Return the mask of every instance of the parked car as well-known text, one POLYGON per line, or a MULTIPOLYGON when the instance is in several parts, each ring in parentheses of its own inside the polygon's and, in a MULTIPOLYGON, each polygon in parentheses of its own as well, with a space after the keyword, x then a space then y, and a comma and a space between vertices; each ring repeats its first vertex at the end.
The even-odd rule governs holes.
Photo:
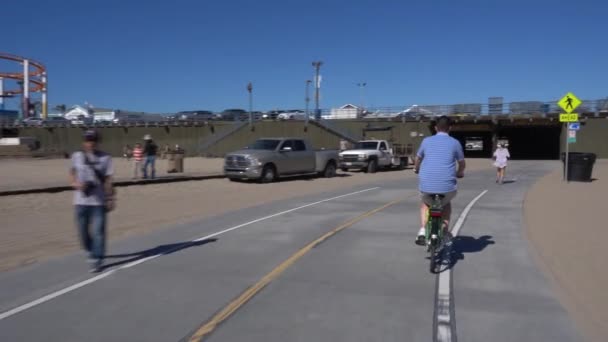
POLYGON ((279 120, 305 120, 306 116, 305 112, 301 110, 289 110, 287 111, 282 113, 277 116, 278 121, 279 120))
POLYGON ((95 120, 91 117, 88 117, 83 115, 79 115, 78 117, 70 119, 70 123, 73 125, 89 125, 93 123, 94 121, 95 120))
POLYGON ((231 180, 243 179, 248 180, 258 180, 264 183, 272 182, 281 177, 316 174, 325 177, 333 177, 336 173, 338 162, 338 150, 325 150, 315 151, 307 140, 295 138, 266 138, 257 140, 246 149, 230 153, 225 157, 224 174, 231 180))
POLYGON ((391 168, 395 167, 400 169, 404 169, 408 166, 409 157, 406 150, 403 145, 397 144, 390 145, 386 140, 366 140, 357 142, 353 148, 341 152, 339 156, 340 164, 340 169, 345 172, 351 169, 358 169, 370 173, 375 173, 378 168, 391 168))
POLYGON ((262 119, 267 120, 276 120, 279 114, 283 113, 285 111, 276 110, 272 110, 267 112, 262 115, 262 119))
POLYGON ((184 111, 177 113, 177 116, 179 120, 184 121, 197 121, 195 122, 203 121, 217 120, 217 115, 210 111, 205 110, 201 110, 199 111, 184 111))
POLYGON ((45 125, 68 125, 70 124, 70 120, 60 116, 55 116, 51 117, 47 117, 47 119, 43 120, 42 124, 45 125))
POLYGON ((220 114, 221 118, 221 120, 230 121, 240 121, 244 120, 249 117, 248 116, 248 112, 242 109, 226 109, 220 114))
POLYGON ((124 115, 119 117, 112 120, 113 123, 119 125, 129 124, 142 123, 146 121, 146 120, 143 115, 139 114, 127 114, 129 115, 124 115))
POLYGON ((30 126, 41 126, 43 122, 44 121, 40 118, 36 117, 29 117, 27 118, 18 120, 14 123, 17 125, 30 126))

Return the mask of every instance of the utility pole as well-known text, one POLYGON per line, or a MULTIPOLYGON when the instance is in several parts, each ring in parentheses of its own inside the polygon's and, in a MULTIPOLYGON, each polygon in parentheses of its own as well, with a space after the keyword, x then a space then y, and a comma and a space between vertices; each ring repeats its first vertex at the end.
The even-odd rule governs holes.
POLYGON ((247 88, 249 95, 249 123, 250 127, 253 127, 253 112, 252 110, 253 106, 253 102, 252 93, 253 87, 251 82, 249 82, 247 86, 247 88))
POLYGON ((305 116, 306 114, 305 123, 305 127, 308 127, 310 113, 309 115, 309 104, 310 100, 309 93, 309 87, 312 82, 311 80, 306 80, 305 97, 305 116))
POLYGON ((1 76, 0 78, 0 110, 3 110, 4 108, 4 80, 1 76))
POLYGON ((362 116, 364 109, 364 98, 363 94, 365 85, 366 87, 366 82, 361 82, 363 83, 357 83, 357 85, 359 88, 360 105, 359 103, 361 113, 360 113, 362 116))
POLYGON ((320 119, 319 98, 320 84, 320 68, 324 62, 320 61, 315 61, 311 64, 315 69, 315 119, 318 120, 320 119))

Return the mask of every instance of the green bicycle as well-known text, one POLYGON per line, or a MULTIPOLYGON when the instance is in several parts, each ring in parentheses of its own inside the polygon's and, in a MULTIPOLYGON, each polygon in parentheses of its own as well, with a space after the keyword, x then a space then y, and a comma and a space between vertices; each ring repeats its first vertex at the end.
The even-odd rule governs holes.
POLYGON ((431 194, 432 202, 428 210, 428 218, 425 231, 426 231, 425 235, 427 248, 427 252, 429 253, 430 265, 430 272, 435 273, 439 272, 439 268, 441 265, 444 243, 444 233, 442 228, 443 222, 442 218, 443 214, 443 208, 442 201, 445 195, 439 194, 431 194))

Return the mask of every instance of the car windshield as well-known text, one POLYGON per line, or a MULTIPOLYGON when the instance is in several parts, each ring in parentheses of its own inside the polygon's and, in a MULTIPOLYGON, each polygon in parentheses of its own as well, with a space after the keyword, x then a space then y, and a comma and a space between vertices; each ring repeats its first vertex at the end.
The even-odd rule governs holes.
POLYGON ((257 140, 254 144, 249 147, 249 149, 256 150, 275 150, 279 144, 281 140, 262 139, 261 140, 257 140))
POLYGON ((377 149, 378 142, 359 142, 355 144, 354 149, 377 149))

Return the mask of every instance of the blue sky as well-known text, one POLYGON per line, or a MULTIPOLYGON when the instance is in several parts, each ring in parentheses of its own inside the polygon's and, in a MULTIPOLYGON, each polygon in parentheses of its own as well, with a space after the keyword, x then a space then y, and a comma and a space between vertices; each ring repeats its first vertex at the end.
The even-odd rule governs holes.
POLYGON ((89 102, 96 106, 158 112, 198 109, 248 108, 246 85, 250 80, 254 86, 254 107, 260 109, 304 107, 305 80, 313 77, 312 60, 323 60, 321 108, 361 102, 357 82, 367 82, 363 102, 369 106, 486 102, 489 96, 503 96, 505 101, 557 99, 570 90, 585 100, 608 97, 608 46, 606 42, 608 1, 455 1, 451 0, 401 1, 343 1, 325 0, 211 1, 43 0, 3 2, 0 14, 3 35, 0 39, 0 51, 27 56, 43 62, 49 71, 49 102, 53 105, 89 102))

